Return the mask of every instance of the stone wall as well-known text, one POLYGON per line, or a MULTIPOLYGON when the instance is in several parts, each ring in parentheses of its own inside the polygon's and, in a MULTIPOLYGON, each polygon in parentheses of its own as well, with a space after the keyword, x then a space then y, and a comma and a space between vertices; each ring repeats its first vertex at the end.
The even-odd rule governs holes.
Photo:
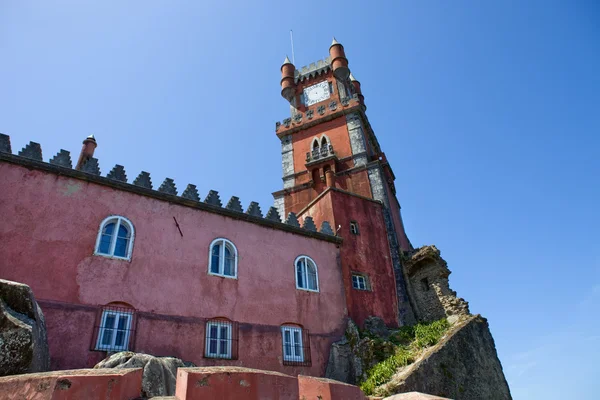
POLYGON ((424 246, 410 253, 403 261, 404 270, 408 278, 408 290, 411 298, 414 311, 418 320, 428 322, 438 320, 445 317, 469 315, 468 303, 463 299, 457 297, 456 292, 450 289, 448 278, 451 272, 448 268, 446 262, 440 255, 440 251, 434 246, 424 246))

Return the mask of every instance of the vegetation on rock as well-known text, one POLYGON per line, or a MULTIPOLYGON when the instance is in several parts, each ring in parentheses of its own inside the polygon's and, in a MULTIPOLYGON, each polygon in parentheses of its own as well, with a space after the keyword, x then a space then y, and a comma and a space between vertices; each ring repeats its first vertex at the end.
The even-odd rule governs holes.
POLYGON ((368 369, 365 373, 366 377, 360 384, 360 388, 368 395, 376 394, 376 388, 381 385, 388 382, 397 371, 398 369, 406 366, 414 362, 417 357, 422 353, 425 348, 435 345, 444 335, 450 326, 445 318, 440 320, 429 323, 422 323, 412 326, 403 327, 391 333, 388 339, 383 339, 374 335, 367 331, 361 332, 361 336, 370 338, 373 342, 373 356, 376 358, 385 358, 368 369), (388 355, 391 347, 392 354, 388 355))

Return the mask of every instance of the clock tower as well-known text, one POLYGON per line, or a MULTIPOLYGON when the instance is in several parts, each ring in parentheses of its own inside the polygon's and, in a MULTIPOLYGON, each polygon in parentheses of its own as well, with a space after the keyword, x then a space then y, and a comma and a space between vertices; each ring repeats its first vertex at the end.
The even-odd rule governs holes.
POLYGON ((334 39, 329 49, 329 57, 298 69, 286 57, 281 69, 281 94, 290 105, 290 117, 276 123, 276 133, 282 144, 283 189, 274 193, 275 205, 282 217, 293 213, 301 220, 310 215, 318 226, 323 221, 330 221, 337 235, 343 238, 340 261, 344 277, 349 315, 359 323, 370 315, 382 316, 388 324, 402 324, 414 322, 414 316, 406 291, 405 278, 401 263, 401 252, 412 249, 404 229, 394 183, 395 175, 380 146, 368 120, 360 83, 350 71, 344 47, 334 39))

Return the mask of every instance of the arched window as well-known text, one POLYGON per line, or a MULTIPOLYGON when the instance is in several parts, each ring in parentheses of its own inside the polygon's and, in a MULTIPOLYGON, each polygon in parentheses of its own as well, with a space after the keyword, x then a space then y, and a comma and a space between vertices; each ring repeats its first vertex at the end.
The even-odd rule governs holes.
POLYGON ((316 263, 308 256, 298 256, 295 262, 296 288, 311 291, 318 291, 318 276, 316 263))
POLYGON ((312 149, 314 150, 319 148, 319 142, 317 138, 314 138, 312 145, 312 149))
POLYGON ((223 238, 218 238, 213 241, 210 246, 209 259, 209 274, 231 278, 237 278, 237 249, 231 241, 223 238))
POLYGON ((113 258, 130 260, 133 246, 134 236, 134 231, 133 224, 127 218, 120 216, 110 216, 103 220, 101 224, 97 240, 95 254, 113 258))
POLYGON ((321 140, 321 147, 327 147, 328 143, 327 139, 324 135, 321 140))

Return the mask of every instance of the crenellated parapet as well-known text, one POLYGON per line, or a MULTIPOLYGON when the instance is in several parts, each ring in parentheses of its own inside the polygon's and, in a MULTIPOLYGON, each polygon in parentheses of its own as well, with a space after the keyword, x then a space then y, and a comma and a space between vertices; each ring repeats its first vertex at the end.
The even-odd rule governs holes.
POLYGON ((9 135, 0 134, 0 161, 12 162, 31 167, 38 168, 76 178, 81 178, 115 187, 117 189, 126 190, 144 195, 149 195, 169 201, 173 201, 188 205, 195 205, 203 210, 222 214, 247 221, 269 226, 273 228, 308 235, 320 239, 333 240, 337 242, 342 240, 335 236, 328 222, 324 222, 319 231, 310 217, 304 218, 302 226, 294 213, 290 213, 284 222, 275 207, 270 207, 264 217, 260 205, 252 200, 245 212, 238 197, 232 196, 224 207, 218 192, 214 190, 210 190, 202 202, 196 186, 192 184, 188 184, 180 196, 173 178, 166 178, 157 189, 153 188, 150 172, 143 171, 129 184, 124 166, 116 164, 105 177, 101 175, 99 159, 92 157, 88 158, 83 164, 80 170, 73 168, 70 152, 62 149, 47 162, 43 161, 41 145, 30 141, 17 155, 13 154, 9 135))

